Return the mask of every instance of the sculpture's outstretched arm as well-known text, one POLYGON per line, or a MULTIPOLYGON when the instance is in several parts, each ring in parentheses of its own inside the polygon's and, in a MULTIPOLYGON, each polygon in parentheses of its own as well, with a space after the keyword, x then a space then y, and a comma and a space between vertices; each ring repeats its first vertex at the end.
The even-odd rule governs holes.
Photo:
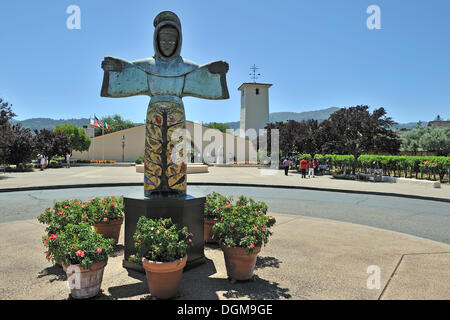
POLYGON ((101 93, 101 97, 125 97, 139 95, 150 95, 149 90, 147 75, 144 71, 138 68, 133 64, 123 59, 111 57, 105 57, 102 62, 101 66, 104 71, 104 75, 101 93))
POLYGON ((229 66, 225 61, 218 61, 210 63, 201 66, 197 69, 189 73, 185 76, 185 82, 183 90, 183 96, 191 96, 208 99, 228 99, 229 97, 226 80, 226 73, 228 72, 229 66))

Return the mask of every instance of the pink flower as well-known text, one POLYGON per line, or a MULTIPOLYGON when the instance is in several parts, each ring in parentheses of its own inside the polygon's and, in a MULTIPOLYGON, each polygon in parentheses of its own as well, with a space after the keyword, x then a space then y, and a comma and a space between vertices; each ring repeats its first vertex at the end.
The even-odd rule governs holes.
POLYGON ((79 201, 75 201, 75 204, 79 204, 79 201))
POLYGON ((104 220, 102 221, 107 222, 108 220, 108 218, 106 217, 102 219, 104 220))
POLYGON ((108 212, 108 210, 103 211, 105 212, 106 215, 108 212))
POLYGON ((85 256, 85 254, 82 250, 78 250, 76 253, 76 256, 83 257, 85 256))
POLYGON ((265 227, 261 227, 263 228, 261 229, 263 232, 267 230, 266 229, 265 227))
POLYGON ((85 208, 85 205, 83 204, 82 203, 81 208, 85 208))
POLYGON ((97 251, 98 255, 99 254, 102 252, 102 248, 100 247, 98 247, 96 251, 97 251))
POLYGON ((235 225, 235 223, 233 221, 231 224, 231 227, 234 227, 235 225))
POLYGON ((83 218, 85 219, 83 220, 88 220, 88 216, 85 214, 83 218))
POLYGON ((245 204, 244 206, 243 204, 242 208, 246 208, 245 204))
POLYGON ((254 243, 252 242, 251 241, 250 246, 251 249, 255 247, 254 243))
POLYGON ((65 209, 70 208, 68 206, 64 206, 65 209))
POLYGON ((258 230, 257 226, 254 226, 253 230, 257 231, 258 230))
POLYGON ((109 205, 113 207, 115 206, 115 203, 113 202, 109 205))
POLYGON ((192 239, 188 239, 189 242, 192 242, 192 239))
POLYGON ((90 203, 91 203, 91 200, 88 200, 85 202, 90 203))

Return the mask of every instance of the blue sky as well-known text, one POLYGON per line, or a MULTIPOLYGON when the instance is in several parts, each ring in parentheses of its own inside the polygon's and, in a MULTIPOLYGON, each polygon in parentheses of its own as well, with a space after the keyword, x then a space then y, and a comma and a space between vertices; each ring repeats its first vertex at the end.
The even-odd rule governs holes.
POLYGON ((89 117, 96 113, 97 117, 115 114, 136 122, 144 122, 149 98, 144 96, 118 99, 102 98, 100 92, 103 72, 100 65, 104 56, 114 56, 132 60, 153 56, 153 18, 162 10, 173 10, 181 19, 183 34, 182 56, 200 64, 223 59, 231 65, 227 77, 230 99, 219 101, 184 98, 187 120, 209 122, 239 121, 240 95, 237 89, 243 82, 250 82, 250 66, 255 64, 261 68, 259 82, 274 84, 270 89, 270 112, 302 112, 335 106, 346 107, 365 103, 372 108, 385 107, 389 115, 397 122, 426 121, 434 119, 437 114, 450 119, 450 0, 410 0, 406 1, 356 0, 349 1, 321 0, 261 0, 257 1, 181 0, 108 1, 104 0, 52 0, 34 1, 0 1, 0 96, 11 103, 20 120, 36 117, 67 118, 89 117), (70 30, 66 27, 67 7, 73 4, 81 8, 81 30, 70 30), (369 30, 365 23, 370 16, 365 10, 371 5, 379 5, 381 12, 381 30, 369 30))

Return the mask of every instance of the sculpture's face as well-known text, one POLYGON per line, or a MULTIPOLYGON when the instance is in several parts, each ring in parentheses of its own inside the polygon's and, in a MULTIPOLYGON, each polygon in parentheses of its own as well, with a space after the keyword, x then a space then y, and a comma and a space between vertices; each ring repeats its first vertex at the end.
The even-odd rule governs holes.
POLYGON ((167 28, 163 28, 159 31, 158 38, 158 42, 160 51, 165 57, 169 57, 173 55, 176 50, 178 43, 178 32, 176 29, 169 27, 165 27, 167 28))

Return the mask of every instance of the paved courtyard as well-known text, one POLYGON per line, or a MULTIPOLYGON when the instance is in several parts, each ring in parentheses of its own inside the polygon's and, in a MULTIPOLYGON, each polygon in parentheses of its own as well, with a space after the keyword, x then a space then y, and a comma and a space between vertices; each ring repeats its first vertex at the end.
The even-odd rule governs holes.
MULTIPOLYGON (((179 299, 412 299, 450 299, 450 288, 447 283, 450 276, 450 245, 445 243, 378 228, 324 218, 302 216, 302 212, 282 213, 271 210, 277 219, 274 235, 262 250, 257 262, 256 281, 233 284, 227 281, 223 255, 217 246, 207 245, 205 249, 207 263, 185 272, 182 279, 179 299), (380 272, 380 286, 374 288, 368 285, 370 266, 376 266, 380 272)), ((45 229, 34 217, 0 223, 0 284, 0 299, 68 299, 68 290, 63 271, 46 261, 41 238, 45 229)), ((275 171, 267 174, 256 168, 210 168, 210 173, 189 175, 189 182, 255 183, 270 185, 281 185, 358 190, 418 195, 448 199, 450 188, 444 185, 439 189, 411 185, 333 180, 327 176, 303 180, 296 174, 285 177, 283 172, 275 171)), ((54 169, 29 173, 1 174, 0 185, 2 189, 6 188, 103 183, 142 183, 142 174, 137 174, 134 167, 75 167, 68 169, 54 169)), ((150 299, 144 275, 122 268, 123 250, 123 228, 116 252, 108 261, 102 285, 102 292, 96 299, 150 299)), ((68 198, 72 197, 71 189, 66 189, 68 198)), ((444 202, 440 208, 448 207, 450 213, 450 205, 444 202)), ((37 210, 31 207, 23 210, 37 210)), ((7 192, 11 196, 17 194, 7 192)))

